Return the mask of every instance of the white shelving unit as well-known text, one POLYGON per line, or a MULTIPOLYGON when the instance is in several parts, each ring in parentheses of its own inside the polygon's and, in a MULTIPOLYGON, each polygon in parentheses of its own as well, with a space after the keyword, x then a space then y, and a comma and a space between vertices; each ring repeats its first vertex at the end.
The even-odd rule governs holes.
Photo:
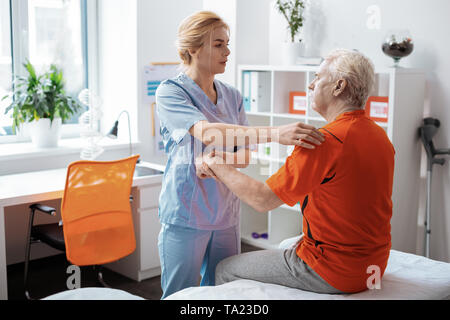
MULTIPOLYGON (((425 75, 422 70, 398 68, 376 68, 376 82, 371 96, 389 96, 389 110, 387 122, 377 122, 386 132, 396 150, 396 159, 393 192, 393 216, 391 222, 392 248, 415 253, 420 174, 421 147, 418 139, 417 130, 423 117, 425 75)), ((306 94, 307 108, 304 115, 289 113, 289 91, 308 91, 308 86, 314 78, 319 66, 238 65, 238 88, 243 93, 243 71, 257 71, 270 73, 270 111, 258 112, 246 112, 250 126, 276 126, 299 121, 318 127, 324 126, 327 122, 311 108, 311 102, 306 94)), ((262 248, 276 248, 281 241, 287 238, 299 235, 302 229, 302 219, 299 203, 292 208, 286 205, 265 213, 260 214, 242 202, 241 217, 241 237, 244 242, 262 248), (252 238, 252 232, 262 233, 267 231, 268 239, 252 238)), ((260 151, 253 154, 251 164, 243 172, 260 181, 264 181, 282 166, 291 151, 285 146, 272 143, 267 145, 259 145, 260 151), (266 151, 269 145, 270 153, 266 151)))

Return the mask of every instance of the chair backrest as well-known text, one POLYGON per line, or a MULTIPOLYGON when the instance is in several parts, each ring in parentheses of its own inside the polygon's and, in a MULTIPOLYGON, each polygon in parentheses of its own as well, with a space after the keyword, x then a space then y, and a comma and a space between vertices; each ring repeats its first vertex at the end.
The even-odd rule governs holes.
POLYGON ((78 161, 71 163, 68 167, 65 188, 61 206, 61 211, 67 259, 72 263, 79 266, 104 264, 117 260, 130 254, 136 249, 136 243, 130 203, 129 200, 135 167, 139 155, 115 161, 78 161))

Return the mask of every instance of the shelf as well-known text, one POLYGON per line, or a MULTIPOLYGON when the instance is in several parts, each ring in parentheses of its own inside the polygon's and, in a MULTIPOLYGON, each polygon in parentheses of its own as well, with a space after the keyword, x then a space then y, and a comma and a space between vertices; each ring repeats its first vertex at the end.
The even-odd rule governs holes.
POLYGON ((287 118, 303 120, 308 120, 315 121, 326 122, 326 120, 322 118, 318 117, 307 117, 306 115, 287 113, 280 113, 260 112, 256 112, 246 111, 246 115, 270 117, 271 116, 279 118, 287 118))
POLYGON ((291 66, 293 65, 240 65, 237 67, 241 70, 256 71, 269 71, 290 72, 316 72, 319 68, 319 66, 297 65, 291 66))
POLYGON ((270 156, 262 155, 257 154, 259 153, 253 152, 251 156, 252 156, 252 159, 257 160, 273 162, 281 163, 285 163, 286 159, 288 157, 287 155, 285 159, 279 158, 271 158, 270 156))
POLYGON ((297 203, 295 206, 291 207, 285 204, 284 204, 278 208, 280 208, 290 210, 296 212, 300 214, 300 205, 297 203))
POLYGON ((387 128, 388 127, 388 123, 384 122, 375 122, 376 124, 383 128, 387 128))
POLYGON ((256 112, 246 111, 246 115, 257 116, 263 116, 270 117, 272 114, 269 112, 256 112))
POLYGON ((323 122, 327 123, 325 122, 328 122, 324 119, 319 117, 308 117, 308 120, 323 122))
MULTIPOLYGON (((238 65, 239 70, 257 71, 261 71, 296 72, 316 72, 319 68, 319 66, 301 65, 238 65)), ((391 75, 396 74, 424 74, 424 71, 422 69, 408 68, 396 67, 398 68, 390 67, 378 67, 373 71, 377 74, 387 74, 391 75)))
MULTIPOLYGON (((37 148, 30 142, 20 142, 16 143, 0 144, 0 159, 4 161, 8 160, 29 159, 51 157, 57 157, 65 155, 70 155, 79 154, 80 152, 85 146, 86 141, 81 138, 70 138, 66 139, 60 139, 57 148, 37 148)), ((129 147, 129 142, 121 139, 120 140, 104 139, 98 144, 106 151, 113 150, 124 149, 129 147)), ((141 142, 137 141, 132 143, 133 149, 141 147, 141 142)))
MULTIPOLYGON (((246 234, 242 234, 241 237, 242 242, 259 248, 266 249, 277 249, 280 243, 276 243, 270 242, 270 239, 266 239, 258 238, 260 239, 255 239, 250 235, 246 234)), ((266 232, 268 231, 263 231, 266 232)))
POLYGON ((306 120, 308 118, 304 115, 299 114, 285 113, 273 113, 274 118, 275 117, 284 118, 289 118, 302 120, 306 120))
MULTIPOLYGON (((319 117, 308 117, 305 115, 286 113, 280 113, 260 112, 246 112, 246 115, 255 116, 270 117, 272 116, 276 118, 285 118, 303 120, 314 121, 326 123, 328 122, 324 119, 319 117)), ((376 124, 383 128, 387 128, 389 123, 385 122, 376 122, 376 124)))

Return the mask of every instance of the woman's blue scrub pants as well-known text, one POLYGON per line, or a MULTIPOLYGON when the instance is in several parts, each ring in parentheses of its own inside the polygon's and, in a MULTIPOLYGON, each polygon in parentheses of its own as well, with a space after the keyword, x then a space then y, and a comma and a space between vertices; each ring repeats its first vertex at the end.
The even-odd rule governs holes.
POLYGON ((163 292, 162 299, 176 292, 189 287, 197 286, 201 277, 200 286, 213 286, 215 283, 215 270, 218 263, 226 258, 240 253, 239 227, 237 226, 222 230, 200 230, 168 224, 162 224, 158 239, 159 254, 161 265, 161 284, 163 292))

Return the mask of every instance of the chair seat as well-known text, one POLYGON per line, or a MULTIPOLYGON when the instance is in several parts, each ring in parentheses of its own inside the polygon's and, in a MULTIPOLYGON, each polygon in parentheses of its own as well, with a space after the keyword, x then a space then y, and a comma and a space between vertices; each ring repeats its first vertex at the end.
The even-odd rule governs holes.
POLYGON ((34 226, 33 227, 31 232, 31 236, 35 239, 37 239, 61 251, 65 251, 65 245, 64 238, 63 227, 56 223, 53 224, 49 224, 34 226))

